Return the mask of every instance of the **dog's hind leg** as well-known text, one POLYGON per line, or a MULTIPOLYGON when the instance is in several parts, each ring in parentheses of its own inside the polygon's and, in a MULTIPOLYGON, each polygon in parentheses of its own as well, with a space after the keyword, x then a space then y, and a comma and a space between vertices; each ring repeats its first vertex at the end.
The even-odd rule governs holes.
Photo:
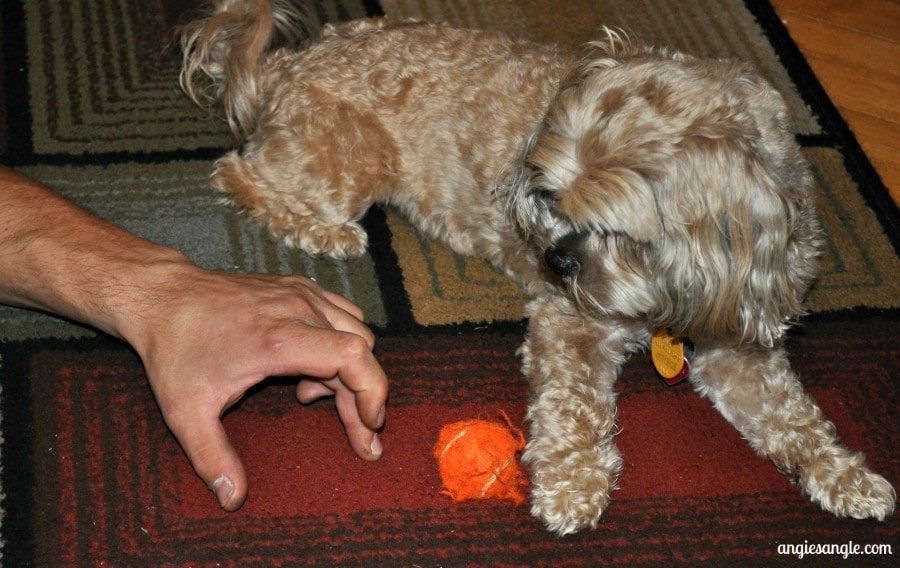
POLYGON ((394 168, 396 152, 390 138, 375 120, 349 106, 337 104, 319 109, 315 116, 298 116, 284 124, 265 126, 252 135, 241 153, 231 152, 217 162, 211 184, 224 193, 226 201, 251 218, 264 224, 275 237, 314 256, 326 255, 336 258, 353 258, 365 253, 367 236, 359 221, 374 202, 384 199, 396 183, 394 168))
POLYGON ((884 519, 894 510, 895 491, 884 478, 874 473, 866 466, 863 456, 842 445, 833 425, 803 388, 797 376, 791 368, 784 350, 780 348, 772 350, 754 346, 718 347, 698 344, 692 371, 692 380, 698 392, 709 398, 725 418, 732 423, 759 454, 772 460, 781 471, 799 484, 803 491, 824 509, 840 517, 884 519))

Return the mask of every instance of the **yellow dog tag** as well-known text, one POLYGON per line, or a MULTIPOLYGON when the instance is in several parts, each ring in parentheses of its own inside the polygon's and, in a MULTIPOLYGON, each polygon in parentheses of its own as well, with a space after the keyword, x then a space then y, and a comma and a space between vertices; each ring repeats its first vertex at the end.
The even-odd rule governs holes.
POLYGON ((657 371, 669 385, 673 385, 685 379, 690 374, 690 360, 694 354, 690 342, 673 336, 664 330, 655 332, 651 340, 651 359, 657 371))

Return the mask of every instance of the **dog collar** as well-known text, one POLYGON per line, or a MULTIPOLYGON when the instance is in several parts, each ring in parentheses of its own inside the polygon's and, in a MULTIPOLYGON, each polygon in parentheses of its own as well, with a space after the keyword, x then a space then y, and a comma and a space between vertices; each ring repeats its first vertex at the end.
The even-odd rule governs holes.
POLYGON ((689 376, 691 368, 690 364, 694 353, 694 347, 689 339, 675 337, 665 330, 658 330, 651 339, 651 359, 656 370, 669 386, 675 385, 689 376))

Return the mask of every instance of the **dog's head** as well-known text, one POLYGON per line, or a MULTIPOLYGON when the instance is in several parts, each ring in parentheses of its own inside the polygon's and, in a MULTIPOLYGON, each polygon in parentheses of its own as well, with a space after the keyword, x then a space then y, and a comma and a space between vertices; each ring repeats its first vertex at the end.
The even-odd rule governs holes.
POLYGON ((677 53, 634 47, 617 34, 607 31, 607 41, 591 44, 592 53, 563 79, 557 95, 540 127, 530 136, 511 186, 510 208, 515 221, 544 252, 547 265, 566 280, 579 302, 589 309, 612 315, 647 318, 650 325, 694 338, 727 336, 771 346, 800 312, 802 297, 814 277, 819 233, 809 193, 811 178, 789 126, 786 107, 780 95, 744 64, 722 61, 703 61, 677 53))

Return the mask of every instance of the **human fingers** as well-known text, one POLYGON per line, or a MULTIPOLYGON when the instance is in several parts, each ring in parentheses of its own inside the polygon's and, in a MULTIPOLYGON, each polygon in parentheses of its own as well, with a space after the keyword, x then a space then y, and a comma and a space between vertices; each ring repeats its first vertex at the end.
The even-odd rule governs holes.
POLYGON ((197 474, 214 494, 221 507, 228 511, 234 511, 240 508, 246 499, 248 489, 246 471, 236 451, 230 442, 221 422, 219 415, 211 413, 201 413, 192 412, 183 414, 181 418, 167 417, 166 421, 192 465, 197 474))
POLYGON ((355 334, 366 340, 369 350, 374 349, 375 337, 370 328, 365 324, 362 310, 342 296, 324 291, 323 297, 325 301, 316 306, 334 329, 355 334))
POLYGON ((324 385, 321 381, 304 379, 298 383, 296 391, 296 398, 303 404, 309 404, 321 398, 335 395, 333 390, 324 385))
MULTIPOLYGON (((341 295, 322 288, 317 282, 308 278, 301 276, 291 276, 289 277, 281 277, 281 282, 305 293, 310 292, 314 295, 341 309, 361 321, 364 319, 364 311, 352 301, 341 295)), ((319 303, 314 300, 313 303, 319 303)))
MULTIPOLYGON (((340 385, 336 385, 335 401, 339 417, 343 425, 347 437, 351 447, 358 456, 371 462, 378 459, 383 455, 383 447, 377 432, 372 430, 362 422, 357 405, 357 401, 353 393, 340 385)), ((384 407, 382 406, 378 420, 383 426, 384 418, 384 407)))
MULTIPOLYGON (((355 405, 355 411, 364 426, 373 431, 381 427, 383 420, 383 408, 387 399, 388 387, 387 377, 364 339, 358 335, 331 329, 317 329, 303 328, 301 332, 295 335, 289 341, 279 342, 280 346, 274 353, 278 356, 270 361, 272 365, 270 375, 304 375, 319 379, 334 392, 345 389, 351 394, 355 405)), ((298 393, 298 397, 321 395, 322 391, 313 387, 303 386, 298 393)))
MULTIPOLYGON (((326 396, 335 396, 338 414, 344 428, 351 447, 361 457, 368 460, 378 459, 384 451, 377 433, 362 423, 358 413, 354 394, 341 383, 338 378, 323 382, 308 380, 302 380, 297 387, 297 397, 300 402, 306 404, 326 396)), ((376 419, 380 424, 384 424, 384 406, 381 410, 382 415, 376 419)))
POLYGON ((326 300, 350 314, 360 321, 364 321, 364 312, 358 305, 341 295, 322 289, 322 295, 326 300))
MULTIPOLYGON (((333 394, 335 398, 337 411, 352 449, 362 458, 370 461, 379 459, 384 451, 377 432, 363 423, 358 412, 354 393, 344 386, 339 378, 307 385, 298 385, 298 398, 302 401, 311 396, 319 397, 333 394)), ((382 407, 377 422, 383 425, 384 421, 384 407, 382 407)))
POLYGON ((270 288, 271 294, 265 301, 265 313, 269 316, 295 321, 300 325, 317 328, 331 328, 361 336, 366 342, 370 351, 374 347, 375 338, 370 328, 365 324, 363 311, 352 302, 342 296, 327 291, 319 287, 314 283, 302 277, 280 278, 274 284, 276 288, 270 288))

